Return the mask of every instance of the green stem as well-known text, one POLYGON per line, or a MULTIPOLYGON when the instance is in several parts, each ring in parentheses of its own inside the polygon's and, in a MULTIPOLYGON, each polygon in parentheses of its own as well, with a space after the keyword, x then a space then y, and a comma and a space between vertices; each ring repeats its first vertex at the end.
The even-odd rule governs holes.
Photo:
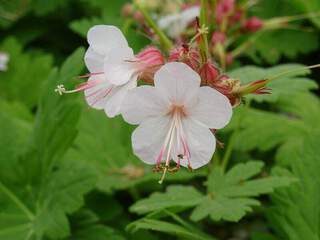
POLYGON ((19 201, 21 200, 17 198, 15 194, 13 194, 1 181, 0 184, 0 191, 1 191, 5 194, 6 194, 8 198, 12 200, 17 206, 17 207, 21 209, 31 221, 35 218, 34 214, 25 206, 23 202, 19 201))
MULTIPOLYGON (((203 63, 206 63, 209 58, 209 49, 207 33, 203 33, 201 37, 200 50, 202 58, 203 63)), ((208 1, 206 0, 201 0, 200 20, 200 28, 207 27, 208 27, 208 17, 207 13, 208 5, 208 1)))
POLYGON ((165 50, 169 51, 173 48, 173 44, 171 41, 165 34, 157 25, 153 20, 144 7, 139 4, 140 3, 135 3, 135 4, 138 9, 142 14, 143 15, 145 20, 151 29, 153 29, 155 33, 159 38, 160 43, 165 50))

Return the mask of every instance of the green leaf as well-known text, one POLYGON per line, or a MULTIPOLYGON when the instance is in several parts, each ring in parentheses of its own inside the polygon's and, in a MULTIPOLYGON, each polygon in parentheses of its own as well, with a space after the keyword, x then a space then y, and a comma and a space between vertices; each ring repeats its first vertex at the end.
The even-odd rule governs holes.
POLYGON ((162 232, 175 236, 181 237, 182 239, 203 240, 209 240, 209 239, 213 240, 213 238, 206 237, 194 232, 189 230, 184 227, 177 224, 175 224, 159 220, 144 218, 143 219, 133 222, 129 225, 128 224, 127 230, 131 232, 133 232, 137 231, 141 229, 145 229, 149 230, 162 232))
POLYGON ((77 133, 76 125, 79 119, 81 111, 81 106, 78 102, 76 96, 69 96, 67 95, 61 96, 54 91, 57 85, 62 84, 67 84, 76 76, 80 74, 83 68, 83 60, 84 50, 80 47, 64 63, 58 72, 55 68, 50 75, 43 89, 42 96, 39 103, 39 108, 37 112, 34 129, 33 133, 31 137, 29 154, 36 160, 35 165, 39 166, 41 161, 43 167, 40 171, 45 171, 47 167, 52 167, 51 165, 58 159, 60 159, 75 138, 77 133))
POLYGON ((0 47, 0 50, 8 53, 10 57, 8 65, 8 70, 5 72, 0 72, 1 81, 0 82, 0 95, 10 100, 20 101, 30 108, 34 107, 38 101, 44 81, 50 74, 52 66, 52 56, 45 54, 33 54, 24 52, 20 43, 14 38, 7 38, 0 47))
POLYGON ((296 93, 291 97, 285 96, 279 96, 278 102, 273 108, 274 112, 270 111, 265 111, 249 108, 249 109, 240 107, 234 111, 232 122, 225 130, 238 129, 234 137, 234 148, 243 152, 257 149, 261 151, 268 151, 279 146, 276 158, 279 159, 278 155, 282 155, 289 151, 293 151, 296 147, 298 145, 302 143, 300 136, 313 132, 315 128, 318 128, 318 124, 320 120, 320 102, 318 98, 311 94, 307 93, 296 93), (246 142, 242 140, 246 138, 246 142))
POLYGON ((203 195, 194 188, 190 186, 184 186, 174 185, 168 187, 166 193, 154 193, 148 198, 140 200, 130 207, 130 211, 135 212, 139 214, 142 214, 150 212, 167 208, 177 207, 181 207, 188 208, 195 206, 203 199, 203 195))
POLYGON ((66 6, 71 1, 65 0, 33 0, 32 3, 32 7, 34 12, 39 16, 43 16, 48 14, 58 9, 66 6))
POLYGON ((191 215, 191 219, 195 221, 201 220, 209 215, 215 221, 225 220, 230 221, 238 221, 247 213, 252 211, 252 207, 260 205, 259 201, 253 198, 262 194, 266 194, 272 192, 275 188, 287 186, 295 180, 293 178, 283 177, 269 177, 260 179, 248 180, 250 178, 261 172, 263 166, 263 162, 258 162, 250 161, 252 162, 238 164, 232 168, 229 172, 224 173, 222 169, 217 166, 208 177, 207 185, 208 187, 207 192, 208 192, 207 196, 194 210, 191 215))
POLYGON ((262 151, 266 151, 274 148, 286 142, 290 139, 299 137, 299 135, 307 132, 308 130, 304 124, 305 123, 299 120, 300 119, 291 118, 283 114, 282 115, 260 110, 252 109, 244 109, 239 108, 234 115, 233 123, 228 127, 234 130, 236 124, 240 118, 241 119, 239 129, 235 136, 235 142, 234 146, 236 150, 247 151, 258 149, 262 151), (244 138, 247 141, 243 141, 244 138))
POLYGON ((311 0, 307 1, 301 0, 293 0, 292 3, 292 4, 297 6, 300 10, 304 11, 308 16, 309 14, 309 18, 316 26, 320 27, 320 20, 318 15, 316 16, 315 17, 313 13, 318 13, 320 9, 320 2, 316 0, 311 0))
MULTIPOLYGON (((28 129, 24 130, 25 125, 18 125, 22 120, 10 120, 13 128, 23 135, 18 137, 11 129, 9 124, 8 132, 4 132, 10 140, 12 151, 17 153, 10 156, 10 152, 0 158, 1 170, 9 156, 12 160, 11 164, 6 167, 8 174, 0 174, 0 203, 2 207, 0 213, 0 239, 43 239, 44 237, 52 239, 60 239, 67 236, 70 232, 67 214, 71 214, 83 205, 83 195, 95 186, 96 175, 92 168, 85 163, 74 159, 66 161, 61 160, 66 150, 72 143, 76 133, 76 125, 80 111, 80 106, 75 104, 77 99, 58 96, 54 91, 56 84, 65 83, 73 76, 79 74, 82 68, 82 63, 83 50, 79 49, 65 62, 60 71, 54 70, 44 87, 34 127, 31 133, 31 123, 28 129), (75 107, 76 111, 71 111, 75 107)), ((0 141, 0 149, 7 147, 6 143, 0 141)), ((16 118, 16 113, 10 116, 16 118)))
POLYGON ((274 64, 280 61, 283 56, 289 59, 293 59, 297 57, 302 54, 306 54, 316 50, 319 45, 319 39, 316 33, 311 32, 304 30, 299 30, 279 29, 281 30, 264 31, 260 33, 256 33, 254 43, 248 50, 245 55, 247 55, 257 62, 260 63, 264 61, 270 64, 274 64), (305 44, 301 44, 302 41, 305 44), (294 39, 294 41, 291 40, 294 39))
MULTIPOLYGON (((319 129, 301 137, 303 142, 291 155, 289 151, 286 155, 287 159, 281 159, 285 162, 288 162, 294 176, 299 179, 299 182, 286 189, 278 189, 272 196, 273 207, 269 210, 268 215, 269 223, 277 234, 282 239, 290 239, 294 240, 303 239, 318 240, 320 237, 319 230, 320 222, 319 218, 320 214, 319 202, 320 200, 320 181, 318 177, 318 170, 320 166, 320 157, 319 140, 320 134, 319 129)), ((274 173, 279 176, 289 176, 288 172, 283 170, 279 170, 274 173)))
POLYGON ((0 181, 15 182, 17 177, 18 172, 17 167, 19 164, 18 158, 25 150, 28 139, 32 129, 32 124, 30 121, 31 116, 27 109, 26 109, 24 105, 16 103, 8 103, 0 99, 0 126, 6 126, 2 128, 0 132, 0 174, 0 181))
POLYGON ((278 75, 278 74, 287 72, 287 74, 272 81, 272 82, 267 85, 272 88, 272 95, 250 95, 245 97, 248 99, 253 99, 259 102, 271 102, 273 103, 279 100, 280 97, 289 97, 295 94, 303 92, 307 92, 310 90, 317 89, 318 87, 317 83, 310 79, 301 76, 309 74, 310 70, 306 69, 302 69, 306 66, 299 64, 283 64, 268 69, 252 66, 241 67, 230 72, 230 76, 241 81, 242 84, 264 79, 271 78, 278 75), (293 70, 298 70, 290 73, 288 72, 293 70))
POLYGON ((83 229, 79 229, 70 239, 71 240, 104 240, 108 239, 117 240, 125 240, 125 238, 118 233, 113 229, 104 225, 94 225, 83 229))

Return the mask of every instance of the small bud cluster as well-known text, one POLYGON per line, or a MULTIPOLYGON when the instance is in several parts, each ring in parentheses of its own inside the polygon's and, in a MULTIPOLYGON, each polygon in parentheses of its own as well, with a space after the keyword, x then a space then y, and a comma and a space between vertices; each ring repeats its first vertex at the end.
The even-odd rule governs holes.
MULTIPOLYGON (((201 78, 201 85, 212 87, 227 97, 232 105, 235 106, 241 102, 241 98, 247 94, 267 94, 269 89, 265 88, 266 82, 261 82, 256 84, 241 86, 239 80, 233 79, 226 75, 225 69, 234 62, 234 59, 240 54, 234 54, 235 52, 229 49, 233 44, 237 38, 247 34, 253 34, 264 27, 264 21, 255 16, 248 16, 248 7, 236 0, 218 0, 214 3, 208 2, 207 16, 208 26, 203 25, 199 22, 200 10, 201 6, 200 1, 182 1, 180 5, 176 4, 164 9, 164 5, 170 6, 167 4, 161 4, 160 1, 155 0, 151 2, 145 1, 135 1, 136 4, 126 4, 123 8, 122 12, 124 16, 133 18, 142 28, 149 37, 160 42, 158 31, 148 20, 151 15, 154 20, 154 23, 160 27, 160 31, 167 32, 160 26, 169 25, 169 29, 168 35, 174 40, 174 44, 162 55, 167 56, 167 62, 182 62, 186 64, 199 74, 201 78), (158 21, 154 16, 161 16, 161 11, 165 16, 158 21), (153 13, 146 17, 143 9, 153 13), (206 44, 204 39, 209 39, 206 44)), ((146 82, 151 83, 153 75, 161 64, 155 64, 155 67, 141 73, 140 78, 146 82)), ((149 51, 149 56, 153 54, 153 51, 149 51)), ((162 62, 166 61, 161 58, 162 62)), ((161 55, 157 49, 159 55, 161 55)))
MULTIPOLYGON (((249 10, 252 5, 256 3, 255 1, 225 0, 217 0, 215 1, 206 1, 206 29, 208 29, 206 36, 208 40, 207 50, 223 70, 234 63, 237 58, 246 53, 247 49, 254 44, 251 35, 262 30, 272 30, 287 27, 290 21, 294 21, 295 17, 290 16, 279 18, 274 18, 263 20, 257 16, 253 16, 249 10)), ((197 34, 202 27, 197 24, 196 17, 200 17, 201 1, 197 0, 172 1, 166 0, 158 0, 146 1, 136 0, 131 4, 126 4, 123 8, 123 16, 132 18, 144 32, 148 36, 156 41, 159 41, 159 37, 153 26, 150 25, 143 12, 140 7, 144 8, 150 15, 149 17, 153 19, 156 25, 168 35, 173 40, 176 46, 180 46, 184 45, 197 34)), ((188 65, 193 68, 197 65, 192 56, 188 65)), ((185 58, 184 53, 178 58, 185 58)), ((194 54, 191 49, 190 55, 194 54)), ((186 49, 179 49, 182 51, 188 50, 186 49)))

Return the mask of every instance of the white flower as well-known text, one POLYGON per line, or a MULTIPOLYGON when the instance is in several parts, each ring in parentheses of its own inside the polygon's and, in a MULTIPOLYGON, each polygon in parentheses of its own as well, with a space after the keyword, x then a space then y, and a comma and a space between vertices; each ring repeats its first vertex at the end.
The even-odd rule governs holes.
POLYGON ((168 15, 163 17, 158 20, 158 26, 162 29, 166 30, 169 36, 173 38, 176 38, 180 36, 187 27, 193 20, 200 15, 200 7, 198 6, 194 6, 184 10, 180 13, 176 13, 171 15, 168 15))
POLYGON ((57 90, 60 94, 73 92, 84 91, 86 100, 91 107, 98 109, 104 109, 108 117, 114 117, 120 113, 121 105, 128 91, 137 86, 137 81, 138 77, 150 69, 154 69, 154 67, 163 64, 163 59, 159 51, 154 49, 146 53, 135 56, 132 49, 128 46, 128 42, 120 30, 116 26, 100 25, 96 25, 89 30, 87 36, 89 47, 85 55, 85 62, 90 74, 84 76, 89 78, 87 82, 78 86, 75 90, 70 91, 66 91, 63 86, 58 86, 57 90))
POLYGON ((7 64, 8 64, 10 58, 8 54, 3 52, 0 52, 0 71, 6 71, 8 68, 7 64))
POLYGON ((228 99, 223 95, 217 91, 209 87, 200 87, 200 76, 184 63, 172 62, 164 65, 155 75, 155 87, 149 86, 144 86, 138 87, 130 91, 123 104, 122 115, 127 122, 140 125, 134 132, 132 136, 133 149, 136 155, 148 164, 155 164, 160 167, 162 161, 165 161, 165 172, 169 167, 169 163, 171 159, 177 163, 177 167, 182 166, 195 169, 207 164, 210 160, 215 150, 216 142, 215 138, 209 129, 219 129, 224 127, 229 121, 232 115, 232 107, 228 99))

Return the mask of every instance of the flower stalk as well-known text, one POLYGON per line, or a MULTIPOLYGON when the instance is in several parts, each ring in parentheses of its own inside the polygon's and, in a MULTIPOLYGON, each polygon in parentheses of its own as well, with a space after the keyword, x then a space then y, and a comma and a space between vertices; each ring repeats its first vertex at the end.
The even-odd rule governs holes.
POLYGON ((153 20, 149 14, 144 7, 140 4, 136 2, 135 5, 137 8, 142 14, 146 22, 149 26, 159 38, 159 42, 162 47, 166 50, 169 51, 173 48, 173 44, 169 38, 166 35, 157 25, 153 20))

